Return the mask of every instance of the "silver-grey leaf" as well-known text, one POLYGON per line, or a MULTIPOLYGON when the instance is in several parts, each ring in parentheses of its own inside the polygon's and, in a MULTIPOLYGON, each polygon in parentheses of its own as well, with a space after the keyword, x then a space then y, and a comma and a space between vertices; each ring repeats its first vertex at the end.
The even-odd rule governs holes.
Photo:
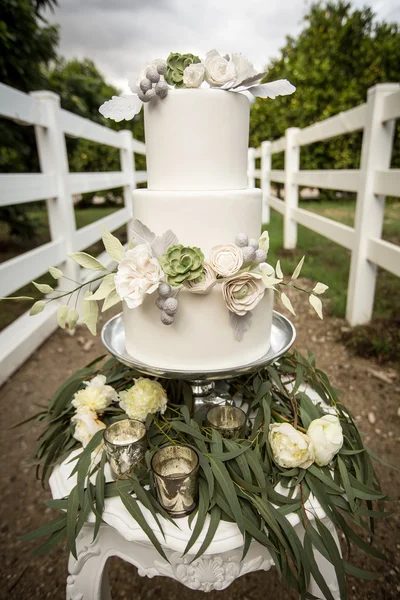
POLYGON ((155 237, 151 245, 152 250, 155 257, 158 258, 164 254, 170 246, 174 245, 178 243, 178 237, 170 230, 168 230, 160 236, 155 237))
POLYGON ((245 332, 250 328, 251 324, 252 312, 247 312, 244 316, 240 316, 230 311, 229 314, 229 318, 230 324, 234 331, 234 336, 238 341, 242 340, 245 332))
POLYGON ((151 230, 138 219, 134 219, 131 225, 130 232, 131 230, 131 236, 133 236, 133 241, 135 247, 140 244, 147 243, 151 245, 156 236, 151 230))
POLYGON ((258 73, 240 82, 237 87, 245 87, 258 82, 262 80, 268 73, 268 71, 264 72, 258 73))

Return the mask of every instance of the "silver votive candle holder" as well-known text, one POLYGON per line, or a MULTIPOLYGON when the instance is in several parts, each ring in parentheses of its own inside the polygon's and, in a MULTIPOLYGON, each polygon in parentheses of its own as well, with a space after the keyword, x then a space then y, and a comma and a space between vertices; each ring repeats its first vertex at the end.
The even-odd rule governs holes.
POLYGON ((206 415, 206 421, 207 425, 215 429, 220 433, 222 437, 229 439, 237 439, 239 436, 246 421, 246 415, 244 411, 237 407, 225 405, 226 406, 215 406, 208 411, 206 415))
POLYGON ((132 419, 125 419, 113 423, 106 428, 104 432, 104 441, 106 454, 111 467, 112 474, 117 479, 127 479, 132 473, 135 468, 143 464, 147 445, 147 438, 145 425, 140 421, 132 419))
POLYGON ((162 506, 172 517, 176 518, 183 517, 191 513, 197 505, 198 493, 198 473, 199 461, 197 452, 188 446, 178 445, 169 445, 163 447, 154 454, 152 459, 151 464, 158 501, 162 506))

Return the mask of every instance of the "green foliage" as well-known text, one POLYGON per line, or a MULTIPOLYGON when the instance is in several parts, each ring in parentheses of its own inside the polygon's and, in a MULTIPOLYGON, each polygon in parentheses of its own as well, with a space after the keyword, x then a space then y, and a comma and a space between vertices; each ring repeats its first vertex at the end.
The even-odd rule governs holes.
MULTIPOLYGON (((153 416, 146 421, 149 448, 145 457, 148 467, 154 452, 164 444, 186 444, 197 450, 200 464, 199 499, 197 507, 189 519, 189 524, 198 515, 184 553, 189 552, 205 525, 206 517, 210 514, 208 529, 196 557, 206 551, 221 520, 235 521, 244 535, 244 555, 253 538, 266 547, 288 586, 305 598, 311 574, 328 598, 333 598, 316 564, 313 554, 316 548, 335 568, 342 599, 346 598, 345 574, 371 578, 377 575, 363 571, 341 559, 333 535, 317 517, 311 522, 305 505, 310 494, 314 495, 326 514, 347 539, 368 554, 381 559, 386 558, 372 544, 375 519, 384 517, 383 501, 387 499, 380 488, 371 463, 371 454, 365 446, 349 411, 340 401, 338 391, 332 387, 326 374, 315 366, 315 358, 310 353, 307 358, 296 352, 287 355, 276 364, 261 370, 253 375, 230 380, 231 394, 242 394, 247 407, 247 418, 252 414, 253 425, 246 433, 247 439, 225 440, 214 430, 200 425, 191 418, 192 398, 185 382, 159 379, 169 395, 168 411, 162 416, 153 416), (344 444, 330 468, 313 465, 308 469, 283 469, 273 462, 267 433, 270 421, 289 422, 302 431, 311 420, 325 414, 320 404, 314 404, 305 392, 295 392, 303 382, 313 388, 325 403, 336 409, 343 430, 344 444), (307 532, 303 545, 286 517, 290 512, 295 513, 307 532), (286 493, 276 491, 277 483, 285 489, 286 493), (369 540, 368 544, 360 533, 360 527, 369 540)), ((149 469, 138 469, 130 479, 106 483, 104 477, 105 454, 95 466, 91 461, 91 453, 98 445, 103 434, 100 430, 80 454, 73 469, 77 476, 77 483, 67 499, 48 501, 49 505, 68 512, 22 538, 28 541, 47 535, 47 539, 35 552, 40 554, 66 538, 71 552, 76 553, 75 540, 90 510, 95 513, 95 536, 101 523, 105 497, 119 496, 124 506, 141 527, 160 554, 166 559, 163 547, 144 517, 140 506, 145 506, 153 515, 163 535, 162 517, 172 520, 158 503, 149 469), (95 483, 86 482, 90 472, 95 483)), ((74 409, 71 404, 72 395, 97 373, 106 375, 108 383, 118 390, 124 389, 139 374, 113 359, 98 367, 102 357, 69 378, 56 393, 48 407, 31 419, 46 423, 45 429, 39 440, 34 457, 43 483, 48 478, 50 467, 61 462, 72 450, 81 446, 72 438, 70 422, 74 409)), ((115 406, 106 408, 102 418, 107 425, 125 415, 123 411, 115 406)))
MULTIPOLYGON (((268 65, 268 81, 285 77, 298 87, 295 94, 272 101, 257 100, 251 108, 251 146, 258 147, 263 140, 280 138, 288 127, 305 127, 365 102, 368 88, 382 82, 398 82, 400 74, 400 33, 398 25, 394 23, 376 22, 371 8, 353 9, 349 2, 330 0, 312 4, 304 20, 306 25, 297 38, 288 37, 280 56, 268 65)), ((361 135, 356 133, 326 142, 317 143, 303 149, 301 153, 301 169, 358 168, 360 159, 361 135)), ((400 139, 398 134, 393 157, 393 167, 400 165, 400 139)), ((281 153, 275 158, 273 168, 283 168, 283 157, 281 153)))

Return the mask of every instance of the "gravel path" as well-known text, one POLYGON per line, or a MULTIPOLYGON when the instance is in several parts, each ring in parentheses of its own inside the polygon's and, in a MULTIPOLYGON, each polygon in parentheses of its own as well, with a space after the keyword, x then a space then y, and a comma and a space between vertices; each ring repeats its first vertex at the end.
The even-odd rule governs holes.
MULTIPOLYGON (((29 458, 39 431, 35 426, 10 430, 11 425, 37 412, 37 404, 45 404, 61 383, 73 372, 104 352, 99 339, 91 340, 83 329, 72 336, 58 330, 2 388, 1 401, 2 422, 0 439, 2 492, 0 507, 1 553, 0 573, 1 579, 0 598, 10 600, 60 600, 65 598, 65 582, 67 575, 67 550, 63 547, 55 548, 48 554, 36 559, 31 556, 32 544, 19 542, 17 537, 43 524, 52 517, 52 511, 44 505, 44 500, 50 497, 49 489, 43 489, 35 477, 35 469, 29 465, 29 458)), ((336 341, 345 322, 339 319, 327 318, 321 323, 301 301, 295 303, 304 307, 294 321, 298 331, 297 348, 311 350, 317 357, 317 365, 328 373, 336 387, 342 390, 344 401, 359 421, 359 426, 371 448, 391 464, 397 464, 400 447, 400 381, 393 367, 380 367, 374 362, 351 356, 340 342, 336 341)), ((395 512, 388 522, 381 523, 377 532, 377 544, 391 562, 383 565, 354 551, 353 557, 361 568, 381 570, 382 578, 377 581, 361 581, 348 578, 348 597, 352 600, 394 600, 400 598, 400 515, 397 502, 388 508, 395 512)), ((112 559, 110 567, 113 600, 133 599, 148 600, 155 598, 169 600, 180 598, 199 600, 205 596, 200 592, 193 592, 170 580, 163 578, 143 579, 138 576, 135 568, 118 559, 112 559)), ((239 579, 225 591, 206 595, 208 600, 260 600, 267 595, 275 600, 289 599, 273 569, 268 573, 254 573, 239 579)), ((400 473, 377 464, 377 470, 384 490, 391 496, 398 497, 400 473)))

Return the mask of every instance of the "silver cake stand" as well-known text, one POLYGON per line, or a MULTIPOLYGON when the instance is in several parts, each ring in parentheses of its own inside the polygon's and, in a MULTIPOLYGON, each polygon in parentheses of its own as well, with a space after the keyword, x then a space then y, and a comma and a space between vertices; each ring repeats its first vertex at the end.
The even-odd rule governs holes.
POLYGON ((203 371, 191 370, 167 369, 141 362, 127 353, 125 346, 125 331, 123 323, 122 314, 117 315, 112 318, 103 326, 101 334, 102 343, 110 354, 123 364, 138 371, 142 374, 169 379, 185 380, 189 382, 193 390, 195 407, 199 408, 204 405, 226 403, 229 398, 226 386, 216 385, 217 381, 230 379, 259 370, 271 364, 285 354, 292 346, 296 337, 296 331, 291 321, 281 314, 274 310, 273 314, 271 334, 271 346, 267 353, 259 359, 236 367, 203 371))

